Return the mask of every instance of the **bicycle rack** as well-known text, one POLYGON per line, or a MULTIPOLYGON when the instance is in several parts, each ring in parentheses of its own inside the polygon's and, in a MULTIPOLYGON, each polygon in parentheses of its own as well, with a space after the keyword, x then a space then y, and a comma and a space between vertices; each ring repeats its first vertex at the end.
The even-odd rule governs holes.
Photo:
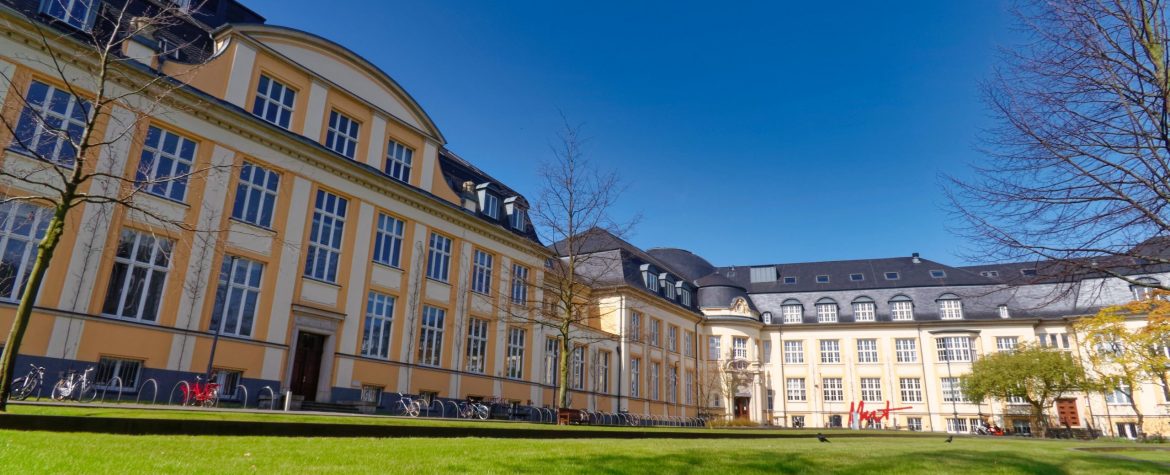
MULTIPOLYGON (((542 409, 542 413, 546 411, 547 411, 549 417, 549 421, 548 423, 552 424, 556 424, 556 420, 555 413, 549 408, 540 408, 542 409)), ((543 417, 542 420, 543 422, 543 417)))
POLYGON ((431 413, 433 408, 436 403, 439 404, 440 416, 438 417, 442 417, 442 413, 444 412, 444 407, 442 401, 436 398, 429 402, 426 407, 427 417, 431 417, 431 413))
MULTIPOLYGON (((275 392, 270 386, 266 385, 261 388, 261 392, 266 390, 269 395, 269 402, 270 406, 269 409, 274 410, 277 408, 276 403, 275 392)), ((257 408, 259 408, 259 393, 258 396, 258 403, 257 408)))
POLYGON ((117 382, 117 397, 116 401, 120 402, 121 395, 123 391, 123 382, 119 376, 115 376, 109 380, 106 385, 103 386, 101 390, 101 401, 105 403, 107 394, 108 388, 112 386, 114 382, 117 382))
POLYGON ((241 389, 244 395, 242 399, 242 408, 246 409, 247 404, 248 400, 248 391, 245 386, 241 384, 237 384, 236 388, 238 393, 241 389))
POLYGON ((185 395, 190 394, 190 384, 186 381, 178 381, 173 388, 168 397, 167 404, 175 404, 174 399, 176 391, 178 391, 180 387, 186 388, 179 394, 183 395, 184 399, 177 404, 184 405, 186 401, 185 402, 185 395))
POLYGON ((158 385, 157 381, 153 378, 149 378, 144 380, 142 386, 139 390, 137 395, 135 399, 135 404, 140 404, 141 399, 142 395, 145 391, 146 385, 148 384, 152 385, 153 389, 151 405, 154 405, 157 401, 158 389, 158 385))

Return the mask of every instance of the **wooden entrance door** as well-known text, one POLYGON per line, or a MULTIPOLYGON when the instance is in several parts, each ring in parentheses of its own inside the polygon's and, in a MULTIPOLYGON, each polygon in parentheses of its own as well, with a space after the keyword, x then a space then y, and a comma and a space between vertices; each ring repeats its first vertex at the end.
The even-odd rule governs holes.
POLYGON ((299 332, 295 353, 290 388, 294 394, 303 396, 305 401, 315 401, 318 385, 325 336, 306 332, 299 332))
POLYGON ((1056 406, 1059 423, 1063 426, 1079 426, 1080 424, 1076 401, 1075 399, 1058 399, 1056 402, 1056 406))
POLYGON ((750 398, 748 397, 734 397, 734 418, 749 418, 750 416, 749 406, 750 398))

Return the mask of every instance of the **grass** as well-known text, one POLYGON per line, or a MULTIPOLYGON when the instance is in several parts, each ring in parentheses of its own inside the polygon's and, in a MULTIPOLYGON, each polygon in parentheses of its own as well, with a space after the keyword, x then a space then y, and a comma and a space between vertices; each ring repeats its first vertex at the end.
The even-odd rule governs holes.
MULTIPOLYGON (((922 437, 888 437, 886 432, 825 431, 834 441, 823 445, 810 436, 818 430, 771 432, 780 435, 806 434, 798 438, 752 439, 567 439, 401 438, 396 439, 346 438, 198 436, 137 436, 81 433, 27 432, 0 429, 0 465, 6 473, 191 473, 197 471, 295 473, 781 473, 927 473, 1122 474, 1170 472, 1170 451, 1138 451, 1136 446, 1113 441, 1078 442, 1001 438, 956 437, 953 444, 944 444, 942 434, 927 434, 922 437), (1108 449, 1112 446, 1123 450, 1104 452, 1073 449, 1108 449)), ((398 418, 174 410, 146 410, 123 407, 112 408, 10 405, 12 413, 103 417, 172 418, 286 422, 425 425, 492 425, 549 429, 549 425, 398 418)), ((718 433, 747 432, 759 434, 760 429, 719 430, 718 433)), ((622 428, 589 428, 593 430, 629 430, 622 428)))
POLYGON ((571 439, 564 440, 484 439, 359 439, 155 436, 133 436, 0 431, 0 464, 7 473, 192 473, 196 471, 295 473, 788 473, 1000 473, 1050 474, 1073 473, 1115 474, 1165 473, 1169 466, 1158 463, 1123 459, 1070 449, 1083 443, 1019 440, 958 439, 952 444, 944 444, 941 437, 912 439, 879 437, 844 439, 821 445, 813 439, 713 440, 651 440, 571 439))

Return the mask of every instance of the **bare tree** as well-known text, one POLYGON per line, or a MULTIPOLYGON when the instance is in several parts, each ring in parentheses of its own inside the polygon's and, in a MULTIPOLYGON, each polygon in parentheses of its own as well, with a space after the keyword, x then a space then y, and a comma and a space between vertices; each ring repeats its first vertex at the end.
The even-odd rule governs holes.
POLYGON ((949 178, 949 194, 953 210, 965 223, 959 231, 979 243, 971 257, 985 261, 1026 260, 1051 261, 1047 275, 1070 278, 1088 273, 1116 277, 1135 285, 1170 288, 1170 282, 1155 283, 1135 279, 1126 267, 1170 264, 1170 85, 1166 4, 1160 0, 1023 0, 1016 10, 1028 43, 1005 52, 1005 63, 986 86, 986 100, 999 124, 984 134, 988 160, 977 166, 973 178, 949 178))
MULTIPOLYGON (((46 274, 60 241, 67 231, 69 213, 82 206, 96 206, 108 212, 115 207, 145 225, 183 232, 217 232, 204 220, 192 222, 174 219, 140 198, 143 193, 187 185, 188 181, 232 165, 190 167, 163 173, 148 173, 152 164, 143 162, 134 177, 128 177, 115 165, 114 145, 140 136, 147 120, 175 107, 168 97, 186 85, 182 79, 196 73, 196 65, 175 76, 146 71, 136 62, 150 62, 152 58, 132 57, 129 41, 151 37, 170 26, 187 21, 186 11, 174 2, 125 2, 119 3, 95 2, 96 14, 91 28, 83 30, 55 30, 30 17, 27 26, 35 31, 35 41, 29 43, 36 53, 18 59, 39 67, 55 84, 51 87, 10 88, 20 110, 18 114, 0 114, 3 127, 13 139, 10 147, 31 160, 5 162, 0 174, 4 188, 0 204, 14 210, 5 217, 44 226, 30 269, 24 276, 4 275, 10 288, 22 288, 17 311, 0 360, 0 412, 6 408, 15 361, 46 274)), ((162 57, 173 56, 189 44, 174 40, 160 41, 162 57)), ((3 74, 0 79, 10 85, 16 84, 14 78, 3 74)), ((166 245, 165 254, 174 250, 166 245)))
POLYGON ((545 242, 555 243, 553 251, 557 256, 549 259, 540 287, 541 295, 531 295, 528 302, 509 302, 505 307, 510 318, 550 331, 558 340, 557 363, 557 407, 569 407, 570 361, 578 344, 586 344, 613 338, 599 327, 607 307, 601 304, 597 291, 611 270, 621 270, 622 260, 592 252, 588 242, 599 232, 606 232, 618 237, 627 235, 636 220, 620 222, 611 215, 624 187, 614 171, 600 171, 584 154, 585 139, 580 135, 581 127, 570 125, 566 119, 557 144, 553 146, 553 159, 541 165, 539 174, 542 185, 537 204, 531 209, 532 222, 545 242))

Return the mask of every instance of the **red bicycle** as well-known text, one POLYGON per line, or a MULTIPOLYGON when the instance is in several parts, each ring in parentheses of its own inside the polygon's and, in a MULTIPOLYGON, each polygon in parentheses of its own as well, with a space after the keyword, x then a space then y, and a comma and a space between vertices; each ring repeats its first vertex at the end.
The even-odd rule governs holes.
POLYGON ((206 407, 216 407, 219 399, 219 384, 212 382, 203 382, 202 377, 196 376, 194 384, 184 381, 180 383, 183 395, 183 405, 199 406, 206 407))

